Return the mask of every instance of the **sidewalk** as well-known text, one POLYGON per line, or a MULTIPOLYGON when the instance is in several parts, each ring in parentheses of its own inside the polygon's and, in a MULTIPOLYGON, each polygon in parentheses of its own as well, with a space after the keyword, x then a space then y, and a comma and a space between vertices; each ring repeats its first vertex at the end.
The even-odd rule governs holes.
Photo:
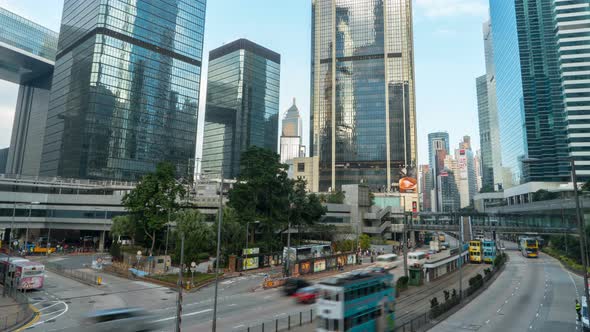
POLYGON ((2 296, 4 289, 0 285, 0 331, 10 331, 18 328, 30 321, 34 316, 32 312, 29 308, 28 304, 20 304, 15 300, 7 295, 6 298, 2 296))

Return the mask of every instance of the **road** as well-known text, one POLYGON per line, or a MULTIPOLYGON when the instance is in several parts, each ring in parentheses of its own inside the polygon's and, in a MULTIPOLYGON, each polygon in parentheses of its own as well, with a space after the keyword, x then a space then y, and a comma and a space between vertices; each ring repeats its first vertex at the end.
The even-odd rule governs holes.
MULTIPOLYGON (((543 254, 537 259, 523 257, 517 250, 508 250, 509 260, 504 271, 491 286, 469 304, 447 319, 429 331, 436 332, 481 331, 572 331, 581 330, 576 321, 575 301, 583 291, 583 279, 565 270, 557 260, 543 254)), ((510 244, 513 249, 516 245, 510 244)))

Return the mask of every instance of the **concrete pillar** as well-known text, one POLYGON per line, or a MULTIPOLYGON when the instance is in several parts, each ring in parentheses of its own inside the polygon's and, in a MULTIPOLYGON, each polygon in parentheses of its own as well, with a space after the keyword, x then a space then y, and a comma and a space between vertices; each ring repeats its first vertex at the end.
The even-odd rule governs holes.
POLYGON ((416 245, 416 239, 415 232, 413 231, 411 232, 410 233, 410 240, 413 246, 415 247, 416 245))
POLYGON ((106 231, 103 230, 101 233, 101 235, 99 241, 99 246, 98 251, 100 252, 104 252, 105 239, 106 231))

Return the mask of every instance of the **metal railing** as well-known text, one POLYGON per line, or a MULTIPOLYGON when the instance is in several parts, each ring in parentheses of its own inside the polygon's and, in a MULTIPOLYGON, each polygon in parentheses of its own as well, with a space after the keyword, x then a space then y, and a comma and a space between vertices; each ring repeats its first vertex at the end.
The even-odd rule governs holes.
MULTIPOLYGON (((0 314, 0 331, 8 331, 18 326, 31 319, 35 312, 29 305, 29 298, 20 291, 13 287, 8 286, 6 290, 8 296, 15 300, 16 304, 4 306, 1 310, 2 314, 0 314)), ((3 294, 4 290, 0 288, 0 293, 3 294)))
POLYGON ((50 262, 44 262, 45 268, 53 272, 69 278, 75 279, 81 282, 92 285, 98 285, 102 282, 102 278, 99 274, 92 272, 86 272, 71 268, 67 268, 62 265, 50 262))
POLYGON ((414 332, 418 331, 425 326, 431 323, 431 316, 430 311, 426 311, 428 312, 423 313, 402 325, 396 327, 394 331, 397 332, 414 332))
POLYGON ((234 332, 272 332, 287 331, 301 326, 310 324, 314 322, 314 309, 303 311, 296 313, 278 317, 274 319, 265 321, 252 323, 237 327, 232 330, 234 332))

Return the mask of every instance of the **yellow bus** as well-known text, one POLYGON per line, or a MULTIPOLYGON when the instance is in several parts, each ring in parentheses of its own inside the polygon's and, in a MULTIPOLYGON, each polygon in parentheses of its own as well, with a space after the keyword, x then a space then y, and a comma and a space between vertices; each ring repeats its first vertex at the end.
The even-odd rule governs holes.
POLYGON ((475 263, 481 263, 482 261, 482 248, 481 241, 479 240, 471 240, 473 241, 469 241, 469 256, 470 262, 475 263))
POLYGON ((521 252, 524 257, 531 258, 537 258, 538 256, 539 245, 538 240, 537 240, 533 238, 522 238, 520 244, 521 252))

